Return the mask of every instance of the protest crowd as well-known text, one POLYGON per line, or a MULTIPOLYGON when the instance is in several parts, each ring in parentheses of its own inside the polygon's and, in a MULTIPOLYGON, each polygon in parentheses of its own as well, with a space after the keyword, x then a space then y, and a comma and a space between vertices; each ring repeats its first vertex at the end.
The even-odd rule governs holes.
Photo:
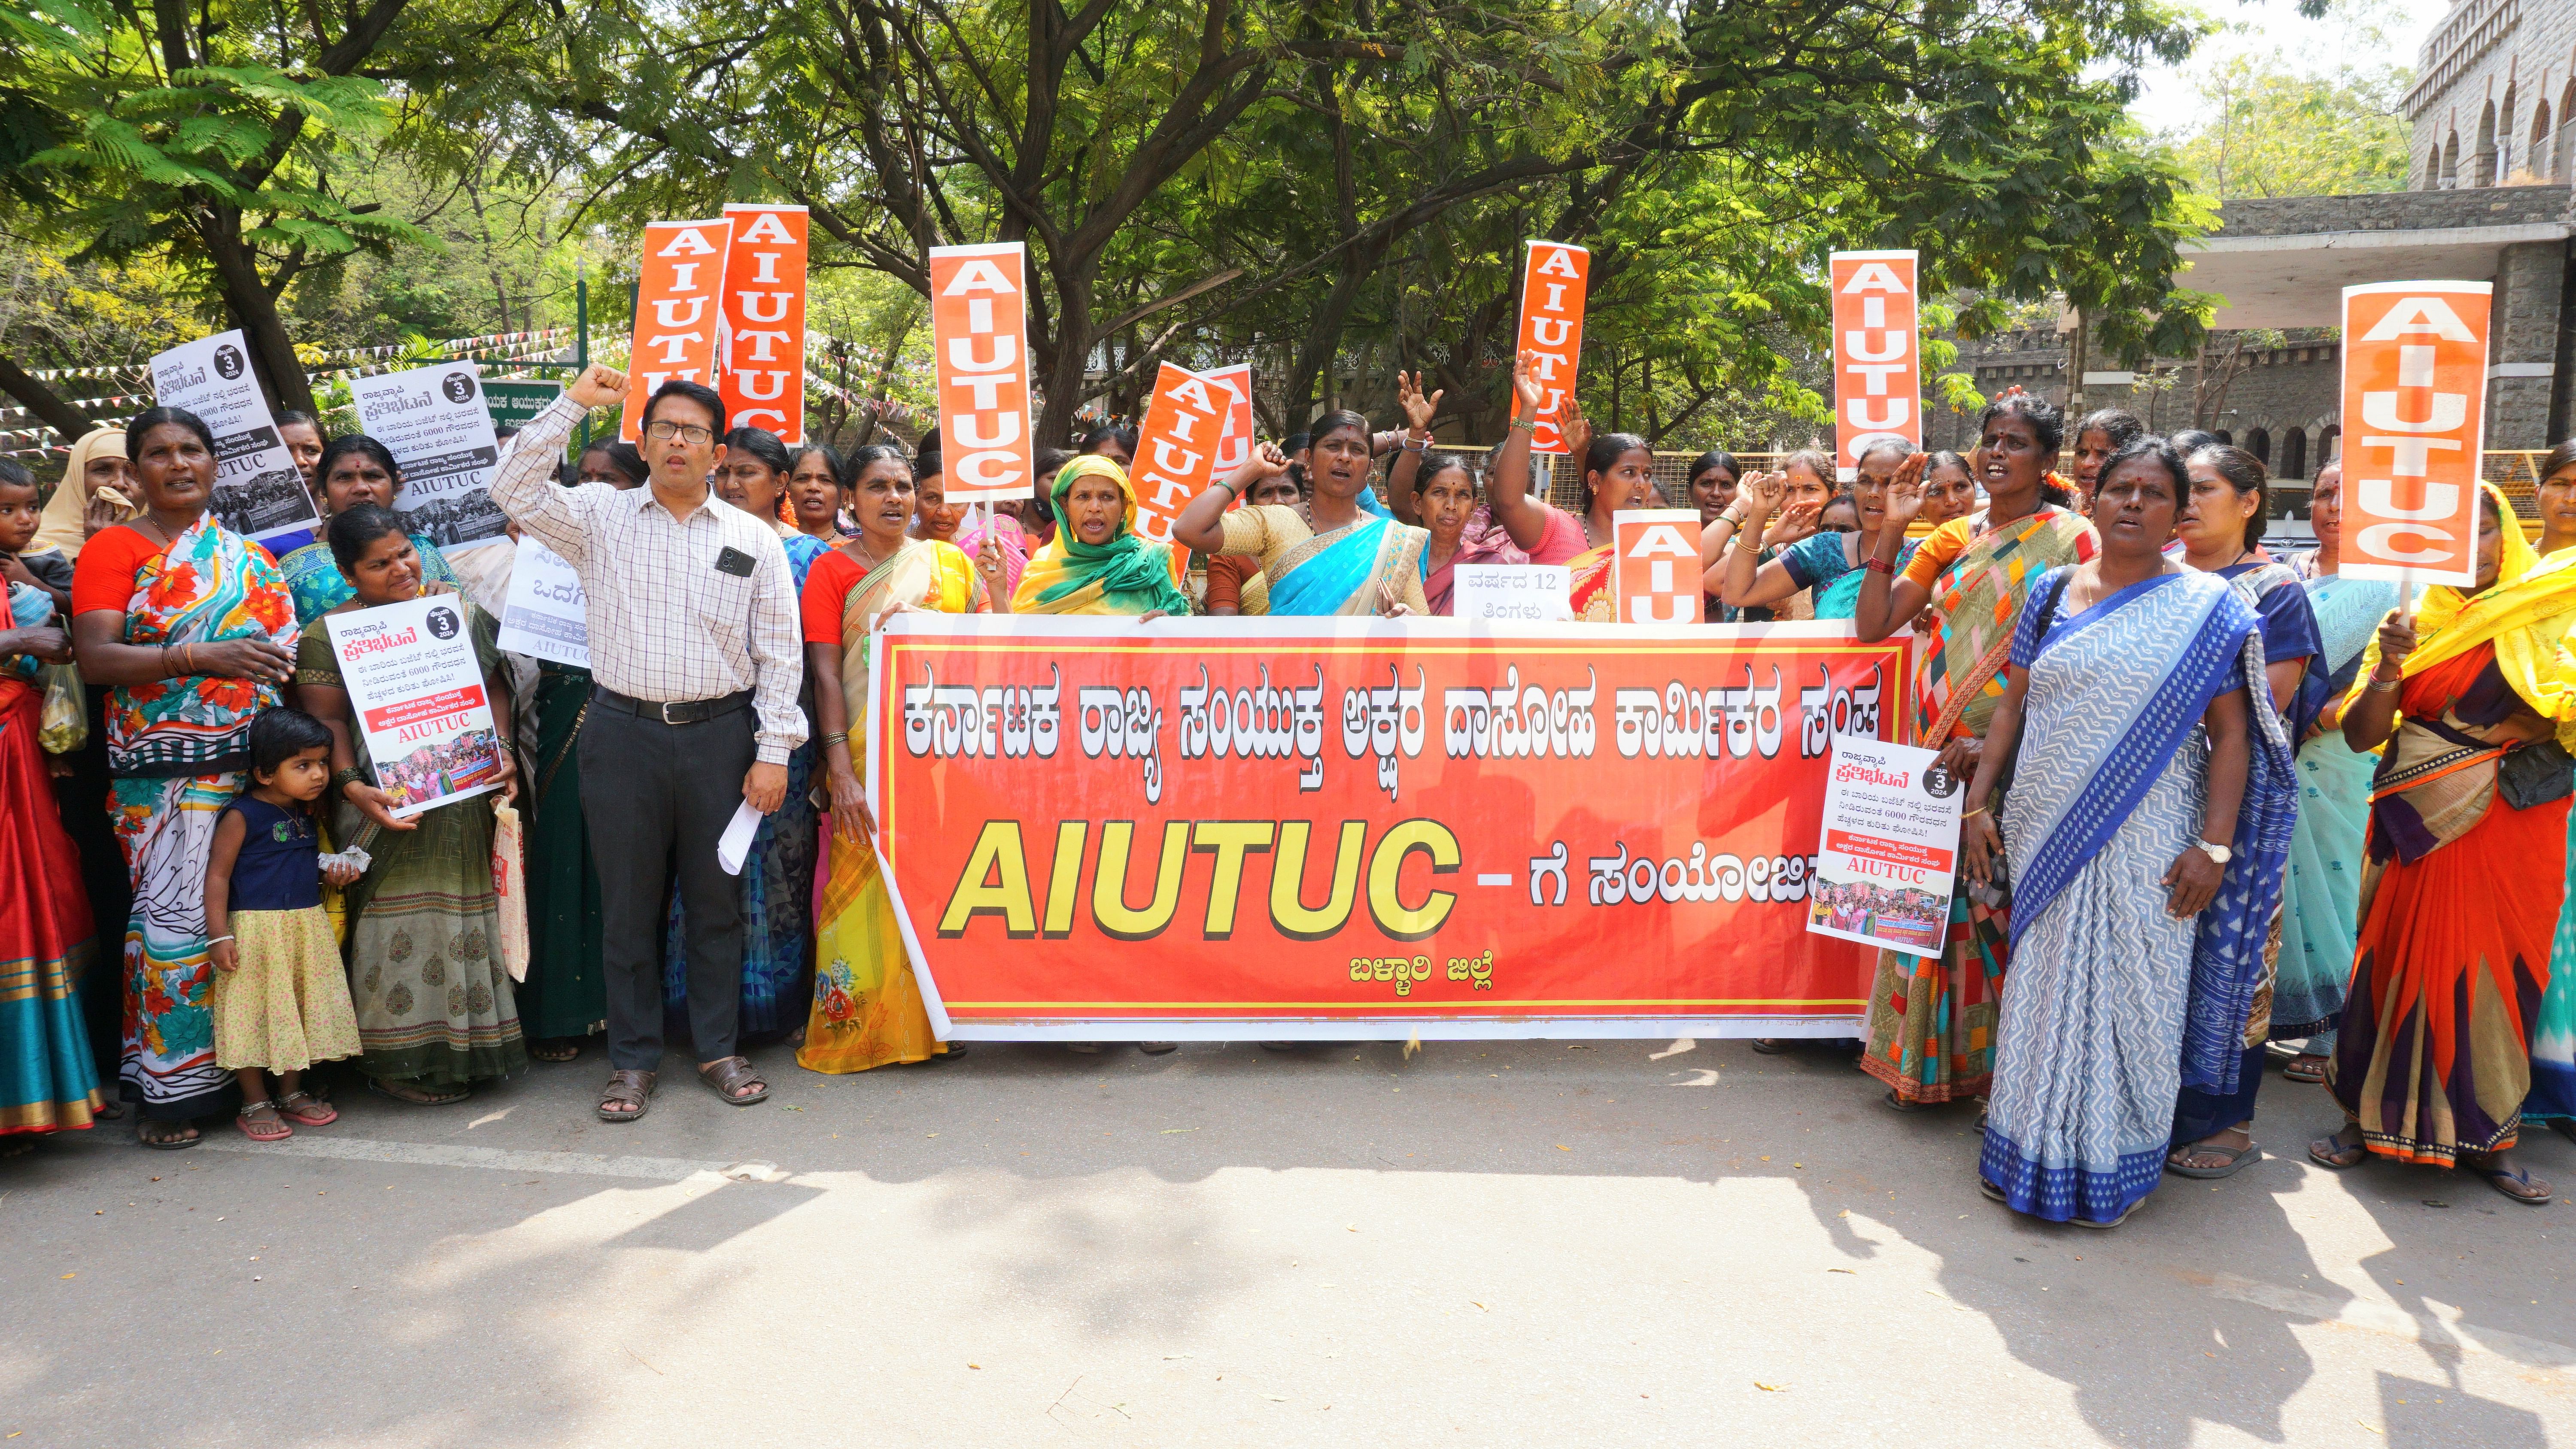
POLYGON ((1847 483, 1824 451, 1755 472, 1712 450, 1665 499, 1645 440, 1564 420, 1574 509, 1532 484, 1539 385, 1525 351, 1513 369, 1517 419, 1482 462, 1429 447, 1438 397, 1401 378, 1401 420, 1331 411, 1207 485, 1155 543, 1138 532, 1133 432, 1110 426, 1036 453, 1035 497, 1010 509, 951 503, 938 442, 835 451, 732 425, 715 390, 674 380, 652 392, 637 444, 595 442, 564 463, 580 420, 628 397, 624 375, 595 366, 507 442, 489 490, 516 538, 538 540, 578 572, 588 604, 588 670, 503 652, 492 593, 394 509, 402 470, 376 440, 282 420, 326 526, 282 558, 215 520, 216 439, 195 414, 163 407, 79 439, 52 498, 0 462, 0 541, 14 619, 0 639, 0 864, 12 896, 1 923, 0 1076, 0 1152, 134 1112, 146 1148, 186 1148, 218 1124, 268 1143, 336 1120, 310 1069, 352 1062, 368 1090, 425 1107, 604 1045, 603 1121, 644 1117, 675 1045, 710 1091, 746 1107, 771 1091, 743 1046, 792 1042, 798 1068, 829 1074, 944 1061, 883 880, 865 766, 870 644, 900 614, 1448 617, 1464 566, 1564 567, 1572 618, 1612 629, 1613 516, 1646 506, 1696 510, 1706 621, 1847 620, 1860 640, 1913 639, 1912 733, 1964 787, 1958 882, 1948 902, 1865 885, 1817 890, 1805 911, 1852 929, 1886 916, 1937 941, 1928 954, 1877 951, 1858 1062, 1897 1111, 1978 1101, 1982 1190, 2019 1213, 2104 1227, 2120 1223, 2166 1174, 2223 1179, 2286 1134, 2327 1168, 2459 1167, 2519 1204, 2552 1196, 2513 1151, 2526 1122, 2576 1137, 2576 903, 2568 893, 2576 705, 2576 441, 2542 468, 2537 539, 2488 486, 2472 587, 2398 588, 2342 574, 2335 470, 2316 481, 2312 551, 2267 549, 2265 464, 2207 435, 2155 436, 2117 410, 2076 418, 2018 391, 1986 405, 1967 455, 1872 442, 1847 483), (385 773, 368 756, 327 620, 431 594, 456 595, 492 700, 509 824, 480 796, 400 815, 388 779, 433 792, 490 757, 439 754, 385 773), (522 831, 529 948, 523 981, 504 968, 494 830, 522 831), (39 669, 72 660, 90 693, 87 742, 48 753, 39 669), (745 801, 762 815, 737 874, 718 861, 718 840, 745 801))

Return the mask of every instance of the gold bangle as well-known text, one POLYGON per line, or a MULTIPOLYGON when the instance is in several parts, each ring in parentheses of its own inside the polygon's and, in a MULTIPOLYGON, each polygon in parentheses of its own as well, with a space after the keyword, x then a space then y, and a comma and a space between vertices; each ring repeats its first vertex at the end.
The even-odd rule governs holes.
POLYGON ((1977 807, 1976 809, 1965 812, 1962 817, 1962 823, 1971 818, 1988 813, 1988 807, 1977 807))
POLYGON ((1534 432, 1536 425, 1536 419, 1514 419, 1509 424, 1510 428, 1534 432))

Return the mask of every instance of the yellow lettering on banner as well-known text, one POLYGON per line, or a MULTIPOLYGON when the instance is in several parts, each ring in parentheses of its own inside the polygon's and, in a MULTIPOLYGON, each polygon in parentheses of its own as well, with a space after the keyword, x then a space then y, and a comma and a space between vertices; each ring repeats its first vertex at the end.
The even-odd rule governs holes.
POLYGON ((2478 340, 2447 302, 2436 296, 2416 296, 2401 301, 2363 335, 2362 341, 2387 341, 2404 335, 2429 334, 2453 341, 2473 344, 2478 340))
POLYGON ((1363 820, 1342 821, 1327 904, 1318 909, 1303 905, 1302 888, 1312 824, 1306 820, 1283 821, 1273 862, 1270 895, 1270 912, 1274 926, 1284 935, 1300 941, 1318 941, 1336 934, 1348 919, 1355 904, 1366 828, 1363 820))
POLYGON ((1104 934, 1123 941, 1148 940, 1164 931, 1176 913, 1184 870, 1188 857, 1189 822, 1167 822, 1151 902, 1141 909, 1130 908, 1125 902, 1125 887, 1135 822, 1121 820, 1104 822, 1101 850, 1094 876, 1092 908, 1094 920, 1104 934))
MULTIPOLYGON (((1371 913, 1380 929, 1392 939, 1407 941, 1425 939, 1436 932, 1455 906, 1454 893, 1431 890, 1419 907, 1404 907, 1397 888, 1406 857, 1417 850, 1429 855, 1433 874, 1455 873, 1461 859, 1459 844, 1451 830, 1436 821, 1416 818, 1397 824, 1380 837, 1369 866, 1369 900, 1371 913)), ((1429 976, 1426 962, 1422 978, 1429 976)))
POLYGON ((1007 935, 1018 940, 1034 935, 1036 926, 1020 829, 1017 821, 987 821, 981 831, 938 929, 944 939, 961 936, 975 915, 988 912, 1002 915, 1007 935))
POLYGON ((1071 935, 1088 829, 1088 820, 1066 820, 1059 824, 1053 863, 1051 867, 1044 922, 1044 934, 1047 939, 1063 939, 1071 935))
POLYGON ((975 290, 1016 295, 1019 290, 992 260, 980 258, 971 258, 964 261, 942 292, 943 296, 959 296, 975 290))
POLYGON ((662 257, 669 257, 687 255, 712 255, 717 251, 698 228, 690 227, 675 232, 670 242, 655 255, 662 257))
POLYGON ((1192 850, 1212 852, 1215 856, 1208 896, 1204 935, 1209 940, 1230 940, 1236 918, 1241 877, 1247 852, 1270 850, 1274 836, 1274 825, 1267 821, 1215 821, 1198 823, 1193 830, 1192 850))
POLYGON ((1855 270, 1852 280, 1841 289, 1847 294, 1874 291, 1905 295, 1910 292, 1886 262, 1871 261, 1862 264, 1855 270))

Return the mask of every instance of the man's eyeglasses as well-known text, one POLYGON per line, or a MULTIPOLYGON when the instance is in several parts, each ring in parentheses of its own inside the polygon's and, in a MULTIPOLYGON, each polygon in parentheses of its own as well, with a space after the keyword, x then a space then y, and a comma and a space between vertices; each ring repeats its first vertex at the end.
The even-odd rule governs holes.
POLYGON ((655 421, 646 426, 645 435, 654 442, 667 442, 677 439, 692 445, 703 445, 711 441, 714 435, 710 429, 702 426, 681 424, 669 421, 655 421))

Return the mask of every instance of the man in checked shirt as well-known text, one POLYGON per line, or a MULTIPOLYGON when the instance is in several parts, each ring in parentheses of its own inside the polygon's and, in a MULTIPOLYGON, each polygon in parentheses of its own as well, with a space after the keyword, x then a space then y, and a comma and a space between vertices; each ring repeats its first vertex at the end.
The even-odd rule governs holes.
POLYGON ((779 539, 769 525, 714 498, 708 480, 724 459, 725 405, 709 387, 673 380, 653 392, 641 424, 649 487, 622 491, 604 484, 558 485, 555 469, 571 430, 586 410, 623 401, 625 375, 596 364, 522 430, 496 472, 490 495, 511 520, 575 566, 585 591, 594 691, 577 728, 582 800, 601 888, 611 1078, 597 1104, 601 1120, 629 1123, 645 1114, 662 1053, 662 946, 668 888, 675 883, 684 907, 690 1022, 701 1078, 728 1102, 743 1107, 766 1099, 769 1087, 735 1050, 742 957, 741 883, 717 863, 717 843, 742 803, 767 814, 783 801, 789 754, 808 734, 797 700, 803 665, 793 580, 779 539))

